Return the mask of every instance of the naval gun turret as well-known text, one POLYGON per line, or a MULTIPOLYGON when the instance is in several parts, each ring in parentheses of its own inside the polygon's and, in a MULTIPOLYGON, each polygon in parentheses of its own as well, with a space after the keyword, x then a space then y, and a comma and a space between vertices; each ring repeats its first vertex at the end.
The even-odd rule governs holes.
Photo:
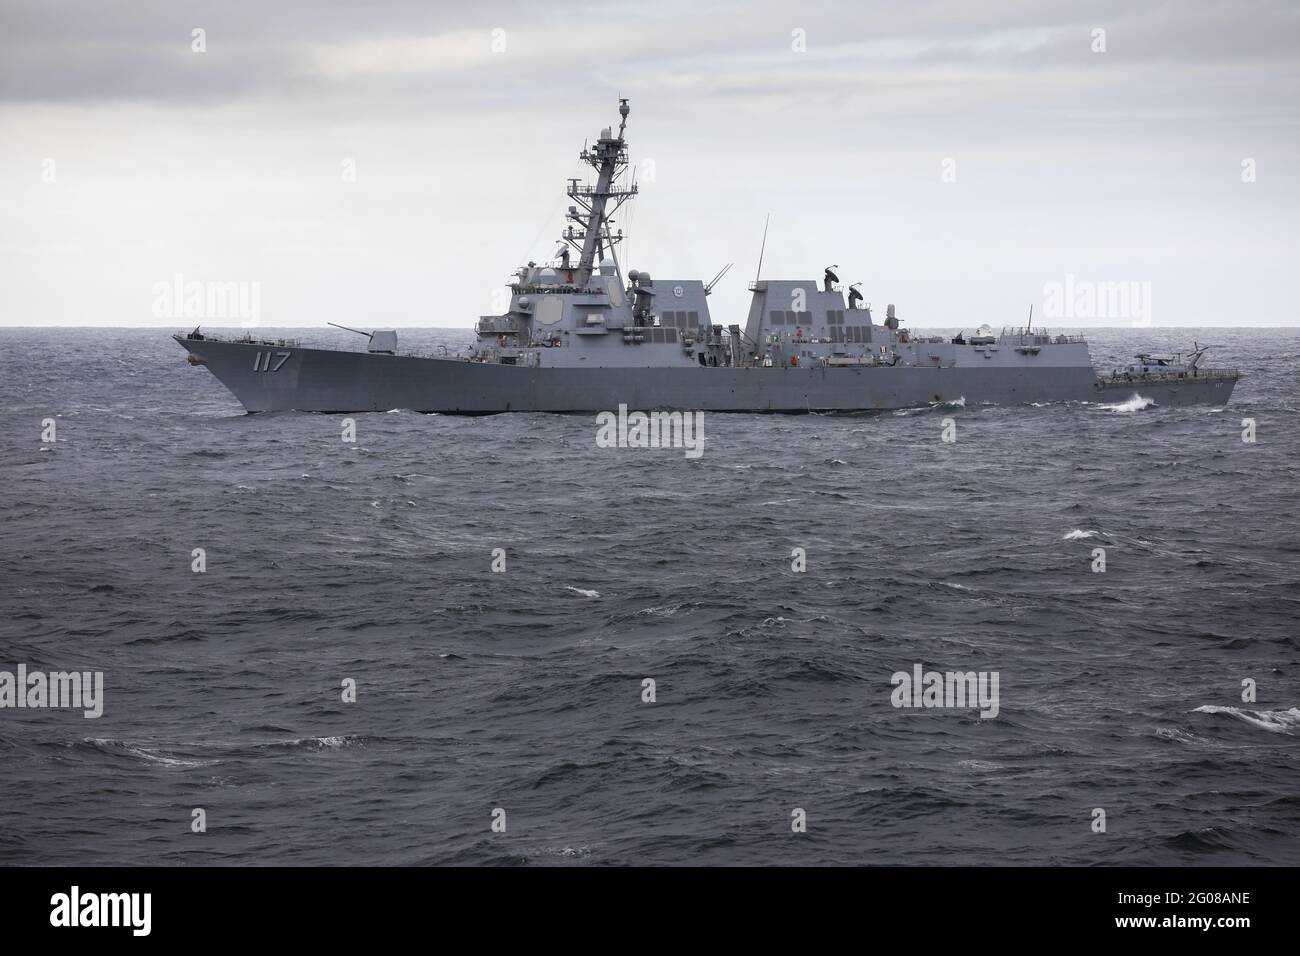
POLYGON ((343 330, 366 336, 368 340, 367 351, 371 353, 386 354, 392 355, 397 353, 397 335, 396 330, 375 330, 369 332, 348 327, 332 322, 326 324, 343 330))

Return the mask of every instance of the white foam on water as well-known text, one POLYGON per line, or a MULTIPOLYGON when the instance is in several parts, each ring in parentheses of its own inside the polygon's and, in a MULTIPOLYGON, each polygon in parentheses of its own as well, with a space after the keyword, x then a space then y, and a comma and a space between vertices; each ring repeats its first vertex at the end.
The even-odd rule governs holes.
POLYGON ((1119 413, 1133 413, 1155 405, 1154 399, 1148 398, 1135 393, 1126 402, 1110 404, 1100 404, 1096 406, 1104 410, 1119 413))
POLYGON ((313 737, 312 736, 293 739, 268 745, 274 747, 298 748, 311 750, 336 749, 352 746, 360 746, 364 745, 364 739, 356 735, 337 735, 333 736, 313 737))
POLYGON ((667 617, 675 615, 682 605, 678 604, 673 605, 653 606, 640 609, 635 613, 638 615, 645 615, 667 617))
POLYGON ((1092 530, 1075 529, 1064 535, 1063 540, 1077 540, 1090 538, 1098 536, 1099 532, 1092 530))
POLYGON ((570 586, 566 586, 566 589, 589 598, 599 598, 600 596, 599 591, 583 589, 570 586))
POLYGON ((563 847, 543 848, 543 854, 565 858, 583 858, 590 857, 592 850, 590 844, 577 847, 567 846, 563 847))
POLYGON ((1194 712, 1213 714, 1227 714, 1253 726, 1274 733, 1296 734, 1300 730, 1300 707, 1293 707, 1286 710, 1274 711, 1253 711, 1235 707, 1212 705, 1203 705, 1195 708, 1194 712))
POLYGON ((165 753, 160 750, 130 744, 124 741, 108 738, 84 738, 85 742, 89 743, 101 750, 118 752, 135 759, 170 767, 194 768, 204 766, 211 762, 206 760, 180 758, 165 753))
POLYGON ((1156 730, 1156 736, 1179 743, 1186 744, 1208 744, 1212 742, 1204 738, 1178 728, 1161 728, 1156 730))

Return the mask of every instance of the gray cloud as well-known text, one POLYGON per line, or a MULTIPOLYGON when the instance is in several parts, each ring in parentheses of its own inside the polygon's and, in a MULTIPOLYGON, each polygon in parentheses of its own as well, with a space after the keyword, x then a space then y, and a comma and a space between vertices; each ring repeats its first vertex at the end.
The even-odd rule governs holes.
POLYGON ((83 103, 114 101, 214 105, 258 99, 300 100, 315 97, 374 105, 379 97, 401 98, 406 103, 544 102, 559 89, 580 87, 589 75, 608 76, 611 66, 672 87, 691 77, 716 91, 797 95, 822 89, 850 95, 855 74, 880 75, 944 66, 1038 81, 1043 74, 1095 65, 1088 34, 1095 26, 1108 30, 1107 68, 1178 62, 1197 70, 1238 65, 1274 70, 1294 81, 1294 52, 1300 44, 1300 12, 1289 2, 1189 3, 1145 7, 1122 3, 927 0, 905 4, 794 5, 786 1, 730 4, 666 3, 434 4, 398 1, 362 4, 145 2, 108 9, 95 0, 58 3, 19 0, 6 6, 0 40, 0 97, 8 101, 83 103), (806 30, 809 52, 796 64, 789 61, 790 32, 806 30), (487 57, 492 29, 507 30, 508 54, 487 57), (198 26, 207 30, 208 53, 190 53, 190 30, 198 26), (436 82, 455 72, 454 97, 436 82))
MULTIPOLYGON (((810 276, 826 261, 854 261, 880 296, 911 303, 918 314, 945 317, 1015 310, 1064 273, 1156 282, 1157 321, 1210 321, 1227 314, 1290 322, 1290 289, 1277 264, 1295 259, 1300 195, 1300 15, 1292 2, 1176 3, 913 0, 907 3, 686 2, 378 3, 133 3, 110 9, 98 0, 10 1, 0 10, 0 169, 0 281, 10 293, 5 321, 147 322, 147 289, 176 272, 262 281, 280 322, 308 324, 378 311, 412 324, 470 324, 516 260, 549 253, 579 144, 612 120, 615 94, 631 96, 633 159, 653 159, 658 174, 626 215, 635 262, 662 274, 699 274, 754 253, 764 214, 774 213, 769 268, 810 276), (436 317, 421 310, 431 287, 470 290, 436 317), (1247 156, 1259 162, 1259 183, 1242 185, 1239 166, 1247 156), (356 159, 357 184, 339 185, 341 159, 356 159), (190 53, 191 28, 206 29, 208 53, 190 53), (958 182, 944 186, 937 173, 942 160, 955 161, 958 182), (1107 52, 1091 52, 1094 28, 1106 29, 1107 52), (57 184, 39 179, 45 161, 57 161, 57 184), (806 32, 807 52, 791 51, 793 30, 806 32), (490 51, 495 28, 505 31, 506 52, 490 51)), ((715 297, 729 321, 746 307, 741 281, 715 297)))

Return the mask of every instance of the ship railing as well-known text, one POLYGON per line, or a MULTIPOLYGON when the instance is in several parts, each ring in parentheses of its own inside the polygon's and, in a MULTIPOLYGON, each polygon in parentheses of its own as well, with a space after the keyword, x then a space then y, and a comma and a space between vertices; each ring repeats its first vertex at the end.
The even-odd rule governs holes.
POLYGON ((1108 381, 1119 382, 1169 382, 1173 383, 1194 381, 1239 379, 1241 375, 1239 369, 1234 367, 1214 367, 1212 368, 1201 368, 1195 371, 1180 371, 1135 373, 1125 369, 1116 369, 1102 378, 1108 381))
MULTIPOLYGON (((512 284, 511 289, 520 294, 535 294, 539 295, 564 294, 603 293, 605 289, 594 286, 580 287, 575 283, 557 282, 548 284, 538 283, 524 283, 512 284)), ((574 266, 562 271, 576 272, 578 267, 574 266)))
POLYGON ((1053 334, 1046 329, 1004 328, 999 337, 999 344, 1043 345, 1062 344, 1086 344, 1086 337, 1082 335, 1053 334))
MULTIPOLYGON (((248 344, 284 348, 301 348, 301 340, 294 338, 279 338, 275 339, 257 338, 248 333, 238 339, 229 340, 234 344, 248 344)), ((206 339, 218 341, 224 341, 219 337, 205 334, 206 339)))

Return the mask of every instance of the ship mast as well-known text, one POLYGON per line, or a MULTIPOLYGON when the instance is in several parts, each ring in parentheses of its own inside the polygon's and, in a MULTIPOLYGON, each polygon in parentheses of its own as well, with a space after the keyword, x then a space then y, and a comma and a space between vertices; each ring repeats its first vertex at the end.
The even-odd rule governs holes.
POLYGON ((569 226, 563 236, 565 242, 581 251, 575 281, 579 287, 585 287, 598 263, 597 255, 603 257, 605 245, 613 255, 613 246, 623 238, 621 230, 617 233, 612 230, 613 214, 626 201, 638 192, 635 182, 628 188, 619 188, 617 181, 628 165, 627 150, 624 134, 629 108, 627 98, 620 98, 620 123, 617 136, 607 126, 593 147, 585 147, 578 157, 597 171, 596 185, 580 185, 577 179, 569 180, 568 196, 584 210, 571 205, 567 218, 579 225, 579 229, 569 226))

